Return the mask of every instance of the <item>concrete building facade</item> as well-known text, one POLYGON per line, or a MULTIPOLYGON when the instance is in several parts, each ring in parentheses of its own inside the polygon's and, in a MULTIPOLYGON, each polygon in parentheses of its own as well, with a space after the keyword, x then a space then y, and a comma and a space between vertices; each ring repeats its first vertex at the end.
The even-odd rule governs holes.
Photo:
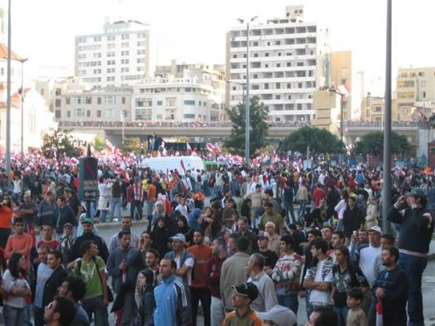
POLYGON ((97 90, 91 90, 89 86, 77 78, 68 78, 67 82, 54 89, 53 101, 55 117, 55 121, 59 122, 78 121, 121 121, 123 118, 126 121, 131 120, 131 107, 132 89, 127 87, 125 88, 109 88, 97 90))
POLYGON ((209 85, 198 83, 195 79, 185 78, 176 78, 169 75, 167 78, 159 77, 147 79, 142 83, 133 87, 132 110, 133 120, 156 121, 218 121, 221 113, 221 107, 214 108, 211 96, 213 92, 213 88, 209 85))
POLYGON ((104 33, 76 36, 75 42, 75 76, 82 77, 85 82, 98 89, 109 87, 123 87, 135 84, 149 75, 149 46, 150 42, 149 37, 149 29, 146 24, 136 21, 116 21, 118 22, 104 24, 104 33))
MULTIPOLYGON (((379 97, 367 95, 363 100, 361 104, 361 120, 367 122, 384 122, 385 106, 385 102, 383 97, 379 97)), ((392 121, 401 121, 400 116, 397 111, 397 100, 392 98, 392 121)))
MULTIPOLYGON (((261 101, 268 107, 270 119, 274 121, 308 121, 314 117, 313 100, 313 91, 322 86, 330 85, 330 50, 328 38, 329 30, 321 27, 317 23, 303 22, 304 11, 303 6, 286 7, 286 17, 268 20, 266 24, 257 24, 251 23, 249 36, 250 42, 250 96, 259 96, 261 101)), ((243 101, 244 89, 246 78, 247 28, 244 24, 231 29, 227 35, 227 77, 230 82, 227 86, 227 106, 232 107, 243 101)))
POLYGON ((397 101, 397 116, 392 116, 397 118, 397 120, 406 121, 412 120, 415 116, 415 104, 422 101, 435 100, 435 67, 429 68, 399 68, 396 87, 397 101))
POLYGON ((341 51, 337 52, 331 52, 331 86, 338 87, 342 85, 346 87, 350 94, 343 100, 343 110, 344 120, 350 120, 353 118, 352 113, 352 51, 341 51))

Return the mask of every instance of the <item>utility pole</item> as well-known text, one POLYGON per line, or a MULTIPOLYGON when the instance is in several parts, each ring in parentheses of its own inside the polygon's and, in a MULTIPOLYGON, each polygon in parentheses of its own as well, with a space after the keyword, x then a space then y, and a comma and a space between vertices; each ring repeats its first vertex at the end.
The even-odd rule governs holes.
POLYGON ((382 196, 383 200, 382 215, 382 228, 384 233, 388 233, 388 226, 387 215, 391 205, 391 136, 392 120, 391 105, 392 107, 391 98, 391 84, 392 48, 392 0, 387 0, 387 22, 386 45, 386 63, 385 94, 384 137, 383 160, 383 187, 382 196))
POLYGON ((6 122, 6 174, 8 182, 8 188, 11 181, 10 175, 11 163, 11 45, 11 0, 8 0, 8 39, 7 62, 7 99, 6 122))

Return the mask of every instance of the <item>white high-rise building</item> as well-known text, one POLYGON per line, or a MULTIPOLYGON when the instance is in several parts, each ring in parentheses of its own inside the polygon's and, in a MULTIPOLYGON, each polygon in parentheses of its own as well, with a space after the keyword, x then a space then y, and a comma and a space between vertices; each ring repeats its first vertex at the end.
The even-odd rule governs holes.
MULTIPOLYGON (((272 121, 307 121, 313 119, 315 112, 313 108, 313 91, 323 86, 330 84, 330 50, 328 38, 329 29, 321 29, 317 23, 303 22, 304 11, 303 6, 292 6, 286 8, 286 17, 278 19, 272 19, 263 24, 254 22, 250 24, 249 44, 250 78, 250 96, 259 96, 261 101, 269 108, 269 116, 272 121)), ((244 89, 246 78, 247 27, 245 23, 231 29, 227 35, 227 77, 229 81, 227 88, 227 105, 233 107, 243 101, 244 89)))
POLYGON ((87 35, 76 36, 75 45, 75 75, 83 78, 83 81, 90 84, 94 88, 130 86, 149 76, 149 29, 147 25, 137 21, 118 21, 113 23, 106 23, 104 26, 104 33, 87 35))

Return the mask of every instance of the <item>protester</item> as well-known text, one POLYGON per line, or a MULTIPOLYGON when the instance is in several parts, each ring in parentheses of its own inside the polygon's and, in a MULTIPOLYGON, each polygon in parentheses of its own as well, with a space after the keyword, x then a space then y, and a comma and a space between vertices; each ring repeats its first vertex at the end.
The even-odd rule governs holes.
POLYGON ((383 310, 382 312, 384 325, 406 326, 407 324, 406 304, 408 300, 409 283, 409 279, 405 271, 398 265, 399 257, 399 251, 396 247, 391 247, 382 251, 382 262, 386 269, 379 274, 374 286, 373 291, 378 301, 382 301, 383 306, 383 310))
POLYGON ((76 313, 75 305, 72 300, 62 296, 57 296, 45 309, 44 317, 45 325, 50 326, 67 326, 71 325, 75 317, 76 313))
POLYGON ((229 258, 224 261, 221 269, 220 286, 222 303, 227 312, 234 310, 235 307, 232 302, 232 286, 235 284, 240 284, 247 281, 247 276, 245 268, 248 264, 249 256, 247 252, 249 245, 249 240, 243 237, 239 237, 236 242, 236 252, 229 258))
POLYGON ((5 325, 17 326, 21 326, 24 324, 25 310, 26 304, 30 302, 31 296, 31 291, 29 283, 26 280, 27 270, 26 272, 27 262, 25 256, 18 252, 13 252, 8 263, 7 269, 2 276, 3 282, 2 286, 4 291, 3 296, 4 303, 3 314, 5 325))
POLYGON ((222 325, 225 315, 224 307, 222 302, 220 290, 220 283, 221 271, 223 263, 227 257, 225 241, 221 238, 216 238, 213 242, 211 247, 212 249, 212 256, 208 259, 206 268, 205 272, 206 284, 210 290, 211 296, 211 303, 210 312, 211 322, 211 326, 218 326, 222 325))
POLYGON ((405 272, 409 279, 408 314, 411 325, 421 325, 424 323, 423 308, 423 302, 421 289, 422 285, 422 276, 427 264, 427 255, 429 251, 429 245, 432 239, 435 223, 434 221, 435 215, 426 208, 427 202, 427 197, 421 188, 414 188, 407 197, 401 196, 391 208, 388 215, 390 221, 401 225, 399 238, 400 262, 400 266, 405 272), (403 215, 399 212, 404 209, 403 215))
POLYGON ((26 270, 29 270, 29 263, 31 250, 33 245, 33 241, 31 236, 23 231, 25 226, 23 220, 20 216, 19 218, 15 218, 14 223, 15 234, 11 235, 7 240, 6 247, 4 251, 4 256, 7 260, 12 256, 13 252, 18 252, 25 256, 27 264, 26 270))
POLYGON ((258 326, 262 324, 261 320, 258 318, 254 310, 250 306, 254 300, 258 297, 258 288, 252 283, 246 282, 238 286, 233 285, 232 288, 235 292, 232 298, 232 302, 235 308, 235 311, 228 313, 225 318, 222 325, 225 326, 235 326, 239 325, 258 326))
MULTIPOLYGON (((347 297, 347 304, 349 311, 347 315, 346 323, 342 325, 351 326, 367 326, 367 321, 365 312, 361 309, 361 304, 364 297, 364 293, 358 288, 353 288, 349 290, 347 297)), ((340 319, 340 315, 339 316, 340 319)))
POLYGON ((35 293, 34 304, 34 316, 35 326, 44 326, 43 316, 44 318, 44 312, 43 297, 45 285, 47 281, 50 277, 54 270, 50 268, 47 263, 48 259, 48 254, 51 250, 47 245, 42 245, 38 250, 38 259, 37 276, 35 293))
POLYGON ((137 283, 138 293, 137 312, 138 310, 137 326, 154 326, 154 319, 153 315, 156 307, 154 296, 154 286, 155 282, 154 279, 155 275, 153 271, 149 269, 146 269, 141 271, 138 275, 137 283))
POLYGON ((59 295, 66 297, 74 302, 76 311, 73 322, 72 321, 72 326, 90 326, 89 318, 86 312, 83 308, 80 302, 82 301, 86 293, 86 285, 82 279, 76 276, 68 276, 61 285, 58 290, 59 295))
POLYGON ((211 293, 206 283, 206 273, 207 263, 212 255, 212 249, 208 246, 204 244, 204 232, 201 230, 195 230, 194 235, 194 245, 188 248, 187 251, 192 254, 195 260, 194 272, 195 276, 190 287, 192 306, 192 311, 193 325, 196 325, 196 320, 198 312, 198 306, 200 300, 203 311, 204 321, 204 326, 210 326, 210 319, 211 293))
POLYGON ((190 293, 188 285, 176 278, 175 274, 177 269, 177 265, 175 261, 167 258, 161 259, 159 273, 162 277, 162 281, 154 290, 154 295, 156 304, 156 308, 154 312, 154 325, 183 325, 187 326, 192 324, 192 317, 190 293))

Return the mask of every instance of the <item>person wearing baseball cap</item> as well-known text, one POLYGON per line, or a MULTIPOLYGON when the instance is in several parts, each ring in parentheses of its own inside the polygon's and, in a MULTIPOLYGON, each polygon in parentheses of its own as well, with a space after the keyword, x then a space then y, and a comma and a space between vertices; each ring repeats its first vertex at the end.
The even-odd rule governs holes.
POLYGON ((192 282, 192 271, 195 265, 195 257, 189 252, 185 249, 186 242, 185 235, 179 233, 170 238, 173 250, 167 253, 164 257, 166 259, 174 260, 177 264, 175 275, 180 281, 183 281, 186 285, 190 286, 192 282))
POLYGON ((388 221, 401 225, 398 246, 400 253, 399 265, 406 273, 409 279, 408 309, 409 325, 424 325, 423 304, 421 287, 422 281, 422 276, 427 264, 427 256, 434 229, 434 213, 427 209, 427 196, 421 188, 415 188, 406 196, 400 196, 397 200, 395 204, 391 207, 387 216, 388 221))
POLYGON ((275 305, 272 309, 267 312, 261 313, 257 313, 258 318, 262 320, 264 326, 292 326, 296 325, 297 321, 297 317, 292 310, 286 307, 279 305, 275 305))
POLYGON ((222 325, 227 326, 258 326, 263 325, 261 321, 258 317, 255 311, 251 309, 250 305, 258 296, 259 292, 257 286, 250 282, 246 282, 238 286, 232 285, 233 293, 232 300, 235 310, 227 314, 222 325))

